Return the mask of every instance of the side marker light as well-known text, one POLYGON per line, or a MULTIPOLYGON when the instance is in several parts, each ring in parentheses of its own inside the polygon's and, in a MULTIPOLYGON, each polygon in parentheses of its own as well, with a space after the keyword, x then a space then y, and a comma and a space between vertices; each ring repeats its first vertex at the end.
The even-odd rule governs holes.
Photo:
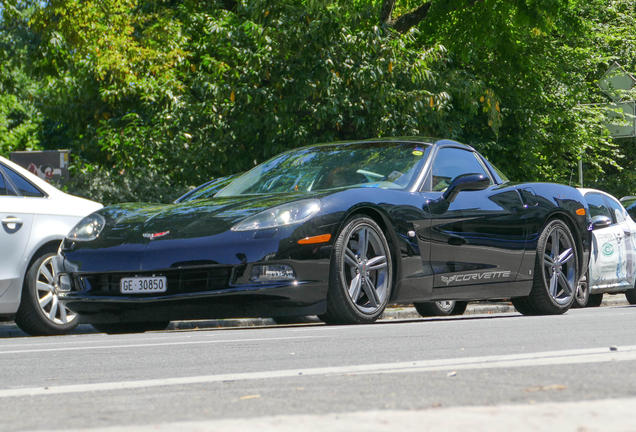
POLYGON ((331 234, 325 234, 311 237, 307 237, 298 241, 298 244, 312 244, 323 243, 329 241, 331 237, 331 234))
POLYGON ((581 216, 585 216, 586 212, 586 210, 584 208, 580 208, 576 210, 576 214, 581 216))

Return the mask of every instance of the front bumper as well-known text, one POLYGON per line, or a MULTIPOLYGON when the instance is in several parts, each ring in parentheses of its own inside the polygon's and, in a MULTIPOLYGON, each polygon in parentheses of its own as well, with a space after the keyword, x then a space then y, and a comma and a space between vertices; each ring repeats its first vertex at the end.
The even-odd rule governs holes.
POLYGON ((219 265, 157 270, 146 272, 65 273, 61 270, 61 279, 70 282, 70 290, 61 294, 61 300, 71 311, 79 313, 83 323, 208 319, 317 315, 325 312, 328 286, 329 259, 313 261, 301 261, 285 260, 278 263, 291 265, 297 276, 296 280, 264 283, 250 283, 246 276, 250 271, 252 265, 246 264, 232 267, 219 265), (164 293, 142 294, 121 294, 119 282, 122 277, 136 277, 141 276, 166 276, 168 289, 164 293))

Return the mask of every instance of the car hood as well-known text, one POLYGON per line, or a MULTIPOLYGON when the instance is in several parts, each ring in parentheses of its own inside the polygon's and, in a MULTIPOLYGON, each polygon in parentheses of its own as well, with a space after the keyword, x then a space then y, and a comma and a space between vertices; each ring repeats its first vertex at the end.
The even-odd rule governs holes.
POLYGON ((325 194, 290 194, 282 195, 278 194, 269 196, 247 196, 215 198, 178 204, 124 204, 107 207, 99 211, 106 220, 106 225, 100 237, 104 239, 130 242, 143 241, 143 234, 149 235, 169 232, 161 236, 157 236, 157 240, 161 238, 186 238, 205 237, 219 234, 229 230, 233 226, 244 219, 274 206, 302 199, 318 197, 325 194))

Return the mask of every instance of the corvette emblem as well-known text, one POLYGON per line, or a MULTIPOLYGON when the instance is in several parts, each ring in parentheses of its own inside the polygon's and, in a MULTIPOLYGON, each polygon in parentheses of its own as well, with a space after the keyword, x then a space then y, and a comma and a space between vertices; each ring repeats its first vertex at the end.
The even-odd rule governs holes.
POLYGON ((170 233, 168 232, 170 231, 163 231, 165 232, 151 233, 143 233, 142 236, 147 239, 152 240, 156 238, 164 236, 170 233))
POLYGON ((493 272, 477 273, 468 274, 454 275, 449 277, 441 276, 441 280, 448 286, 451 282, 464 282, 472 280, 490 279, 499 278, 506 278, 510 277, 511 273, 510 271, 491 271, 493 272))

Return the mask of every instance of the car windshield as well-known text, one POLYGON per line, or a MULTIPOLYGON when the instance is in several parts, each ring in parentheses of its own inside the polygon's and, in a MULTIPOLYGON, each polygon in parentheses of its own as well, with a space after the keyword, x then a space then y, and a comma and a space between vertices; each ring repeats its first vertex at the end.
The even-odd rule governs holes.
POLYGON ((174 203, 180 203, 203 199, 211 198, 219 191, 228 185, 236 178, 243 173, 240 173, 215 179, 188 192, 177 199, 174 203))
POLYGON ((352 144, 339 144, 302 148, 284 153, 259 165, 232 183, 216 195, 217 197, 245 195, 315 191, 353 187, 370 187, 388 189, 402 189, 408 186, 415 173, 419 172, 429 152, 430 145, 417 143, 401 143, 365 142, 352 144))
POLYGON ((636 220, 636 197, 632 196, 628 197, 621 198, 620 202, 624 207, 632 219, 636 220))

